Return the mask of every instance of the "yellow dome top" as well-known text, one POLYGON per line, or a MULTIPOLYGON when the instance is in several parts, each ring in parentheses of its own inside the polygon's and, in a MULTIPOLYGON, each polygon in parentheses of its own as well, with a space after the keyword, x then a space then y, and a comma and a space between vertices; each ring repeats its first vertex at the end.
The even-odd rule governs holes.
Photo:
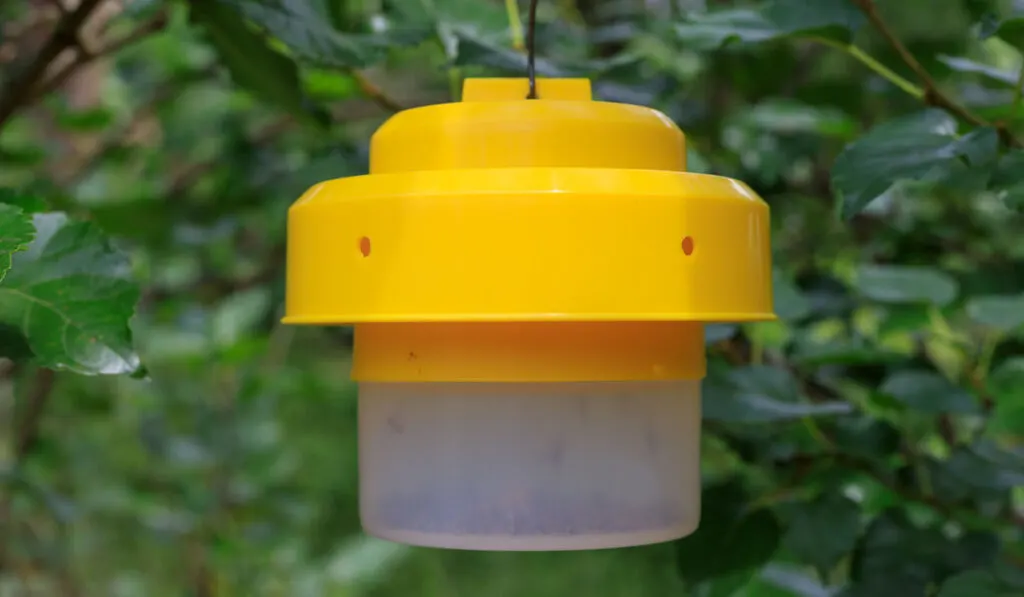
POLYGON ((591 101, 590 81, 585 79, 542 80, 538 82, 538 101, 525 101, 528 81, 521 79, 468 79, 465 84, 462 103, 435 105, 408 110, 395 115, 376 132, 372 140, 370 174, 451 169, 568 167, 686 171, 686 154, 683 134, 675 124, 660 112, 639 106, 591 101), (426 151, 409 151, 412 146, 426 151))

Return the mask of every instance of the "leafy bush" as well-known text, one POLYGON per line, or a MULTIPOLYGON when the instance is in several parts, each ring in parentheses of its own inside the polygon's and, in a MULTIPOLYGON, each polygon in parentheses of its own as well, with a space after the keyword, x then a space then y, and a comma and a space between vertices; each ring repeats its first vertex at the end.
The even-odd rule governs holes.
POLYGON ((490 0, 138 0, 38 1, 0 5, 0 341, 0 595, 565 595, 686 595, 706 597, 1007 597, 1024 593, 1024 103, 1024 3, 1019 0, 772 0, 763 3, 690 0, 541 2, 537 35, 542 76, 591 76, 601 98, 658 107, 687 130, 691 169, 743 178, 771 203, 778 323, 708 328, 709 374, 704 386, 704 510, 700 530, 675 544, 596 552, 546 554, 474 553, 408 548, 360 536, 355 505, 354 387, 347 381, 348 330, 282 328, 285 210, 310 183, 366 171, 368 134, 396 109, 452 99, 467 75, 520 76, 525 67, 520 5, 490 0))

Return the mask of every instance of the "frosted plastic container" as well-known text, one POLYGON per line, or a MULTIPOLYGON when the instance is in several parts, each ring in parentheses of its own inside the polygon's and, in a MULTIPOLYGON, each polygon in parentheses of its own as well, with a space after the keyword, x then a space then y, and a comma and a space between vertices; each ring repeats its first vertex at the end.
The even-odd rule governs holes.
POLYGON ((561 550, 610 548, 671 540, 691 533, 698 525, 700 506, 699 449, 700 417, 700 380, 538 383, 360 383, 359 418, 361 515, 365 531, 377 537, 414 545, 481 550, 561 550))

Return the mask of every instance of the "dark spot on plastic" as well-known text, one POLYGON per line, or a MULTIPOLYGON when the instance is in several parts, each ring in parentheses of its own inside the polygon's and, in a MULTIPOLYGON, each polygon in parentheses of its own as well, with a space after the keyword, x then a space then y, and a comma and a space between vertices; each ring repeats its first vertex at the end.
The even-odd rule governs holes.
POLYGON ((692 237, 688 236, 683 238, 681 245, 684 254, 688 256, 692 254, 694 250, 694 241, 692 237))
POLYGON ((359 250, 363 257, 368 257, 371 252, 371 242, 369 238, 364 236, 360 238, 358 244, 359 250))

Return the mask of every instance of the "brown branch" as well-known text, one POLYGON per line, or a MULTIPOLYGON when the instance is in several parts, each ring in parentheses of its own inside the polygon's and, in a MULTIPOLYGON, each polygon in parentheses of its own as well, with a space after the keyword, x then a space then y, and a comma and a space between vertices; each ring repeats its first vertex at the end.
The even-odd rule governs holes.
POLYGON ((371 100, 376 104, 387 111, 392 112, 398 112, 405 109, 403 105, 389 96, 377 85, 368 79, 365 74, 359 71, 352 70, 351 75, 355 80, 361 91, 371 100))
POLYGON ((48 4, 49 4, 61 14, 66 14, 70 11, 63 0, 48 0, 48 4))
POLYGON ((162 83, 140 107, 134 111, 128 121, 115 132, 107 137, 98 148, 83 159, 73 168, 71 173, 60 181, 61 186, 75 185, 99 166, 102 161, 114 152, 125 147, 140 125, 153 116, 162 104, 179 94, 192 83, 204 80, 214 74, 216 67, 209 67, 197 72, 162 83))
POLYGON ((38 85, 31 97, 33 101, 45 96, 63 86, 72 76, 81 67, 97 59, 117 52, 162 30, 167 26, 169 18, 168 11, 164 9, 140 24, 135 28, 119 38, 114 39, 94 50, 90 49, 84 44, 78 44, 75 58, 56 73, 38 85))
POLYGON ((1020 147, 1024 146, 1005 125, 994 125, 943 93, 935 80, 894 32, 879 12, 875 0, 852 0, 861 10, 906 65, 916 76, 924 88, 924 100, 926 104, 945 109, 959 118, 975 126, 995 127, 1003 144, 1010 147, 1020 147))
POLYGON ((48 68, 55 59, 66 50, 78 45, 78 31, 91 14, 103 0, 83 0, 77 8, 60 19, 47 41, 39 52, 26 68, 12 78, 0 96, 0 130, 9 119, 32 99, 33 91, 45 75, 48 68))

